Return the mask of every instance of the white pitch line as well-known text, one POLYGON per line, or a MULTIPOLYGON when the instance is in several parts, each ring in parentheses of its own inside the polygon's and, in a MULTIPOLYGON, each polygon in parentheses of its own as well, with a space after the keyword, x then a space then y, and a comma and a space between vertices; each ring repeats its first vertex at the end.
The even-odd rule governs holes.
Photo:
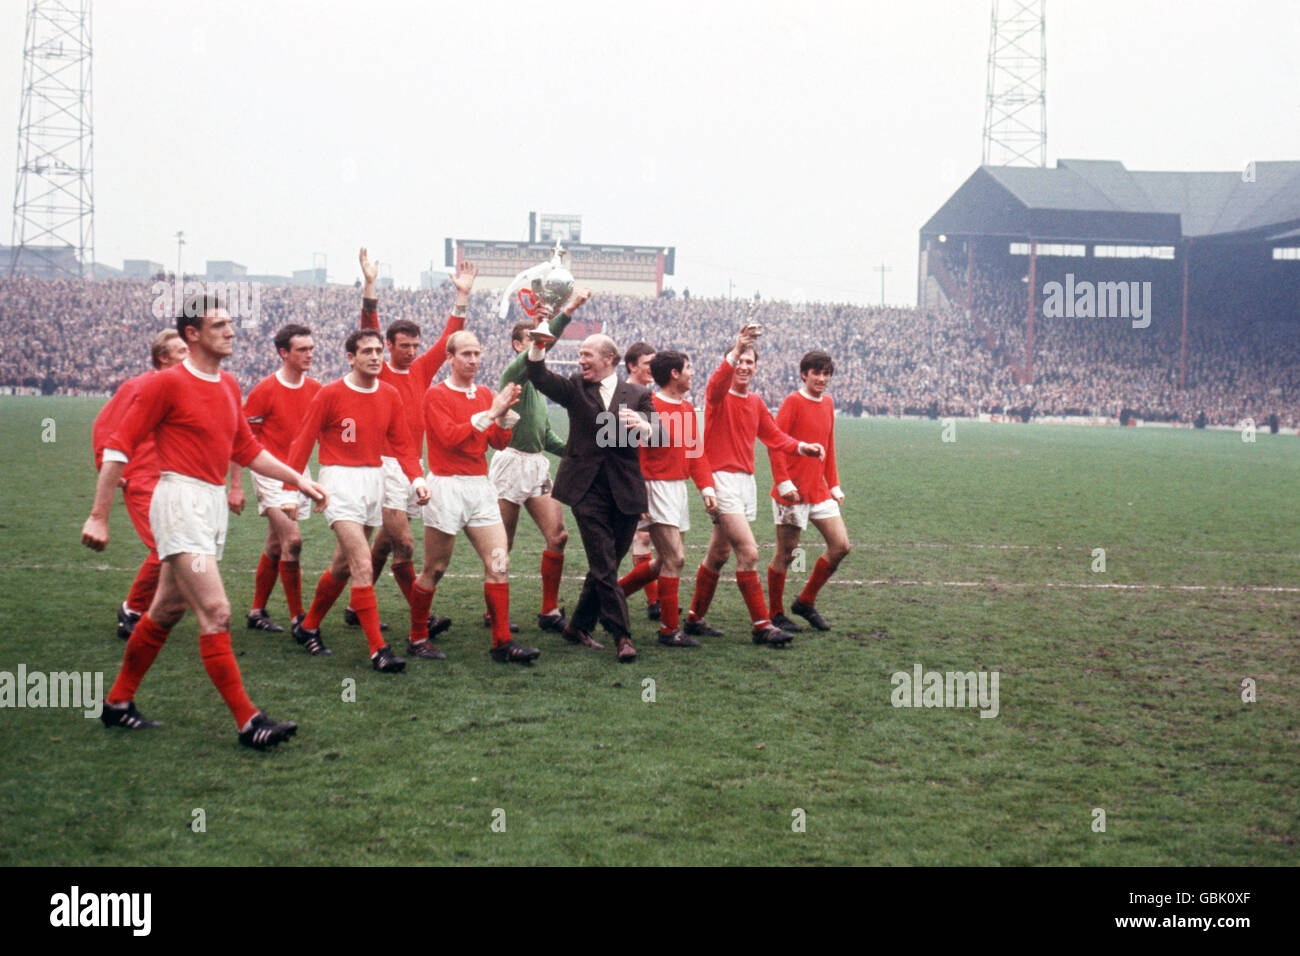
MULTIPOLYGON (((952 580, 936 581, 901 579, 846 579, 833 577, 826 583, 836 586, 867 587, 994 588, 1044 588, 1068 590, 1166 591, 1189 592, 1300 593, 1300 586, 1283 586, 1246 584, 1234 585, 1207 585, 1128 583, 1091 583, 1057 582, 958 581, 952 580)), ((139 566, 119 567, 103 565, 11 564, 0 564, 0 569, 14 569, 35 570, 136 572, 139 566)), ((447 573, 442 576, 447 579, 482 579, 482 573, 447 573)), ((230 574, 256 574, 256 569, 225 569, 230 574)), ((579 582, 584 580, 584 576, 564 575, 563 580, 579 582)), ((532 578, 524 572, 515 572, 511 577, 532 578)), ((316 571, 304 570, 304 580, 316 571)), ((693 576, 685 575, 688 579, 693 580, 693 576)))

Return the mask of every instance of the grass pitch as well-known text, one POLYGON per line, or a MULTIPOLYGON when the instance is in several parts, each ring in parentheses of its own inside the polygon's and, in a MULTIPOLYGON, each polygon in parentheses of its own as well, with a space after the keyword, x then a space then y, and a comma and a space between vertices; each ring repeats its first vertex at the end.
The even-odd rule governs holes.
MULTIPOLYGON (((274 864, 1295 864, 1300 830, 1300 541, 1295 514, 1300 445, 1295 437, 1176 430, 956 424, 956 442, 943 443, 940 422, 839 421, 837 435, 846 517, 855 549, 817 602, 835 630, 799 636, 787 651, 754 647, 729 567, 708 619, 728 633, 691 652, 657 647, 641 595, 631 600, 640 659, 630 667, 535 631, 540 536, 523 520, 513 562, 512 615, 544 655, 530 670, 491 662, 476 559, 463 540, 434 605, 457 623, 443 640, 448 662, 411 661, 404 676, 373 673, 360 632, 341 625, 341 602, 323 626, 334 657, 310 659, 290 639, 242 629, 266 524, 250 510, 232 519, 223 572, 234 610, 236 654, 255 703, 302 726, 297 738, 272 753, 247 751, 199 662, 192 615, 177 627, 136 697, 142 711, 167 726, 149 734, 110 731, 73 709, 0 709, 0 864, 274 864), (894 708, 892 673, 924 670, 999 672, 999 710, 894 708), (1242 702, 1242 679, 1255 680, 1257 702, 1242 702), (343 701, 346 680, 355 680, 356 702, 343 701)), ((144 553, 118 499, 109 550, 96 556, 77 541, 93 492, 88 430, 100 401, 55 398, 0 398, 0 671, 102 671, 107 688, 122 657, 113 616, 144 553)), ((317 515, 304 526, 304 589, 308 598, 333 541, 317 515)), ((388 574, 376 590, 397 647, 407 620, 397 587, 388 574)), ((572 608, 585 565, 572 517, 562 602, 572 608)), ((697 506, 689 536, 685 604, 710 524, 697 506)), ((769 555, 773 534, 766 503, 754 528, 769 555)), ((810 570, 821 540, 810 530, 806 565, 810 570)), ((278 584, 270 611, 288 623, 278 584)), ((807 574, 791 574, 788 602, 807 574)))

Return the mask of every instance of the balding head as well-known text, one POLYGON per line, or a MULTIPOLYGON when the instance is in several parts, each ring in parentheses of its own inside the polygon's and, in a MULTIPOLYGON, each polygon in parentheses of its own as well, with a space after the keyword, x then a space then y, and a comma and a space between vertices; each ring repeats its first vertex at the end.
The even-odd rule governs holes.
POLYGON ((585 381, 601 381, 613 372, 620 359, 620 351, 612 338, 603 334, 593 334, 583 341, 579 350, 579 363, 585 381))

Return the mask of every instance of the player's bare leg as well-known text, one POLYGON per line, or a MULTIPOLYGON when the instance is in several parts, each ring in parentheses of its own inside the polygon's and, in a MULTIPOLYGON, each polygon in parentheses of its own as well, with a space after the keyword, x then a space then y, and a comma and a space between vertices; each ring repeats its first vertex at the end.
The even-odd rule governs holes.
MULTIPOLYGON (((391 554, 393 561, 393 574, 408 604, 411 600, 411 584, 414 580, 414 567, 413 563, 414 543, 409 520, 405 512, 399 509, 382 508, 383 523, 369 545, 371 564, 371 582, 374 587, 381 579, 383 569, 391 554)), ((356 610, 350 603, 344 610, 344 622, 350 626, 357 626, 361 623, 356 610)), ((381 631, 388 631, 388 625, 381 622, 379 626, 381 631)), ((368 542, 374 529, 366 528, 368 542)))
POLYGON ((484 565, 484 597, 490 612, 492 635, 492 658, 499 662, 530 663, 540 655, 539 649, 521 646, 512 639, 509 623, 509 554, 507 537, 502 523, 484 526, 466 527, 465 532, 484 565))
POLYGON ((388 673, 401 672, 405 666, 405 661, 394 656, 382 637, 372 575, 371 552, 367 528, 359 522, 338 519, 332 527, 339 542, 329 574, 338 579, 345 572, 350 584, 350 605, 356 613, 366 638, 370 658, 375 669, 388 673))
POLYGON ((267 537, 257 571, 254 598, 247 619, 248 628, 279 634, 285 630, 271 619, 266 608, 277 577, 286 581, 286 597, 289 602, 291 617, 297 618, 301 614, 300 577, 298 561, 301 549, 301 539, 296 519, 296 507, 293 516, 281 508, 269 508, 266 513, 268 524, 267 537), (298 610, 294 611, 293 586, 295 575, 299 581, 297 596, 298 610))
POLYGON ((544 630, 562 632, 568 623, 558 604, 558 596, 568 535, 565 525, 562 506, 550 494, 543 494, 526 500, 525 507, 544 538, 544 547, 541 564, 542 598, 538 621, 539 626, 544 630))
POLYGON ((819 630, 829 630, 830 626, 815 608, 816 595, 851 550, 846 526, 841 515, 830 517, 811 520, 826 541, 826 552, 818 558, 808 581, 791 608, 792 612, 805 618, 811 625, 819 630))
POLYGON ((661 625, 659 631, 659 642, 668 646, 696 646, 698 642, 684 634, 680 628, 679 592, 680 578, 685 562, 684 543, 682 533, 676 526, 656 523, 650 526, 649 531, 657 557, 655 561, 661 607, 661 625))
POLYGON ((454 549, 456 537, 426 525, 424 533, 424 560, 422 569, 413 583, 408 644, 408 652, 415 656, 428 659, 445 659, 446 655, 432 643, 432 639, 451 624, 447 617, 431 617, 431 607, 437 587, 447 568, 454 549))

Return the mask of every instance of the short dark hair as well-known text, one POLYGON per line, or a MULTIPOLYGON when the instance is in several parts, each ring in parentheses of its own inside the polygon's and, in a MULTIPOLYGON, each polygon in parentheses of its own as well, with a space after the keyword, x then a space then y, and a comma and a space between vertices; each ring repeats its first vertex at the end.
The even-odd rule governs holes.
POLYGON ((178 333, 187 344, 186 329, 191 327, 201 331, 203 319, 209 311, 226 308, 224 300, 215 293, 200 291, 185 297, 176 319, 176 328, 178 333))
POLYGON ((654 348, 644 341, 638 341, 629 347, 624 357, 625 364, 630 371, 633 368, 638 364, 641 357, 647 355, 654 355, 656 351, 654 348))
POLYGON ((347 338, 345 344, 345 352, 349 355, 355 355, 360 341, 365 338, 373 338, 380 341, 382 347, 383 340, 378 331, 374 329, 365 328, 353 331, 347 338))
POLYGON ((512 341, 521 341, 527 338, 528 333, 537 327, 535 320, 521 320, 513 325, 511 336, 512 341))
POLYGON ((806 353, 800 361, 799 370, 801 376, 810 371, 824 372, 829 375, 834 375, 834 362, 829 353, 821 350, 814 350, 806 353))
POLYGON ((298 324, 291 323, 278 330, 274 337, 274 344, 278 355, 281 350, 288 351, 291 347, 291 341, 293 337, 302 336, 309 336, 313 333, 308 327, 298 324))
POLYGON ((395 343, 395 338, 397 334, 403 334, 414 337, 421 337, 421 332, 420 327, 412 321, 404 319, 400 319, 390 324, 386 332, 387 340, 389 344, 395 343))
POLYGON ((757 363, 759 358, 759 353, 757 348, 753 343, 746 345, 737 353, 737 360, 746 352, 751 352, 754 356, 755 363, 757 363))
POLYGON ((686 353, 675 350, 665 350, 656 353, 651 360, 650 369, 652 377, 656 384, 662 387, 666 386, 671 380, 672 371, 682 372, 686 363, 689 359, 686 353))

